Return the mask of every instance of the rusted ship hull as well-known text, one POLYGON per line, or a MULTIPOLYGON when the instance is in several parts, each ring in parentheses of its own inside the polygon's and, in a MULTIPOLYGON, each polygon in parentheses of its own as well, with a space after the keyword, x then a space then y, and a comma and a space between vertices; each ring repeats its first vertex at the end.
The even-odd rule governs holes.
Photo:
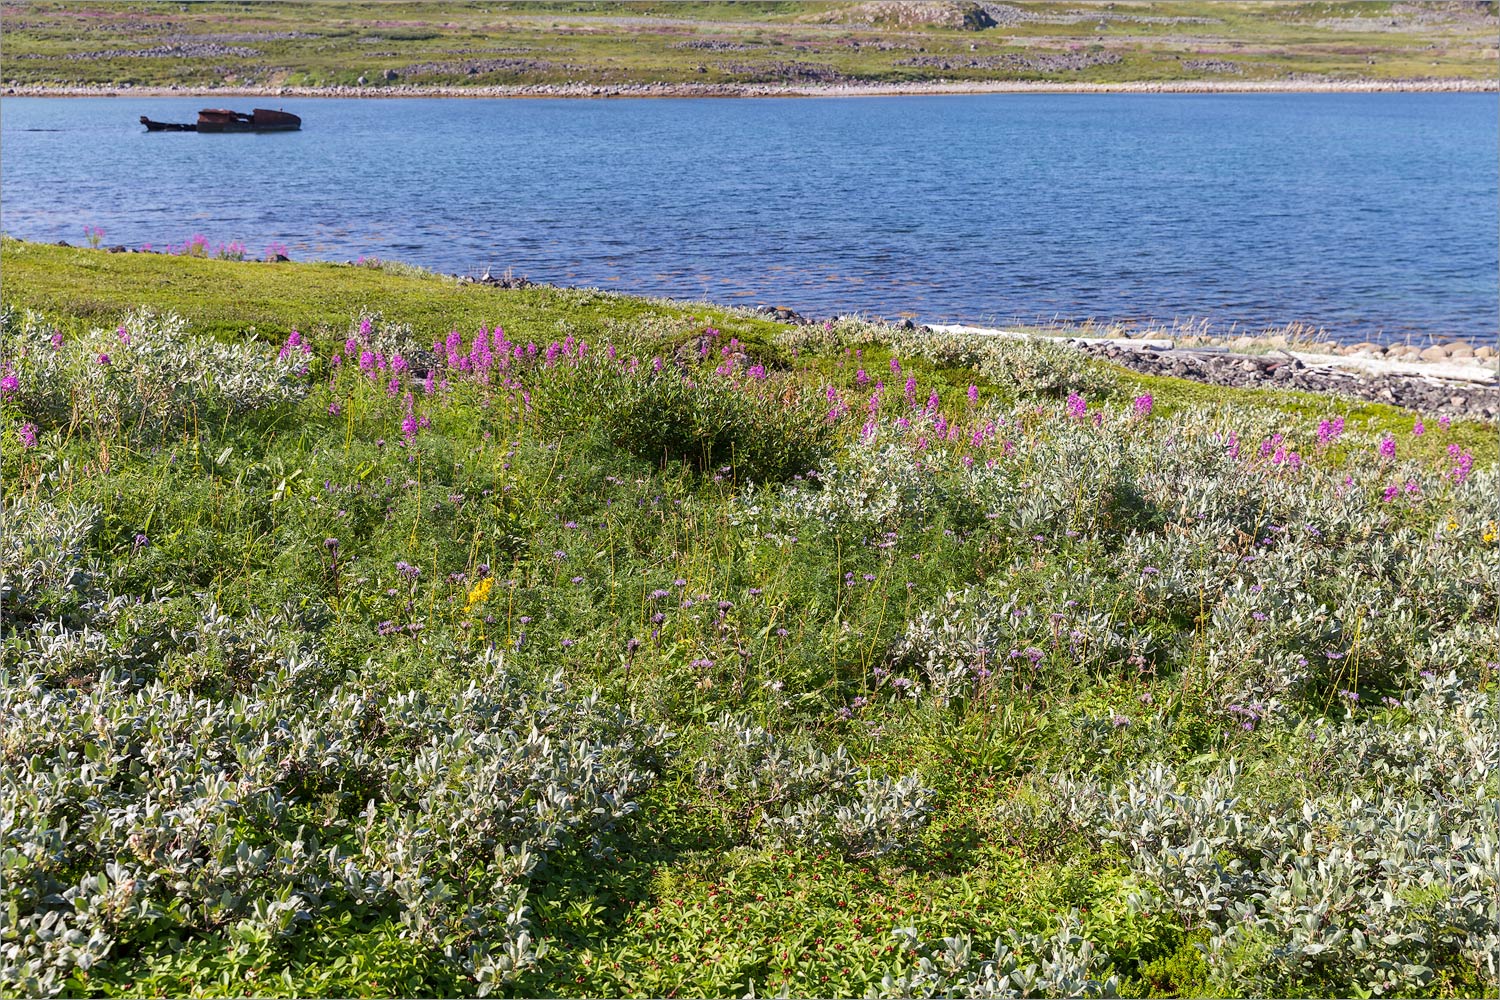
POLYGON ((197 125, 193 123, 166 123, 153 121, 145 116, 141 116, 140 121, 148 131, 154 132, 167 131, 197 131, 197 125))
POLYGON ((210 133, 300 131, 301 117, 285 112, 266 109, 255 109, 248 114, 225 109, 205 109, 200 112, 196 123, 165 123, 153 121, 142 115, 140 121, 150 131, 192 131, 210 133))

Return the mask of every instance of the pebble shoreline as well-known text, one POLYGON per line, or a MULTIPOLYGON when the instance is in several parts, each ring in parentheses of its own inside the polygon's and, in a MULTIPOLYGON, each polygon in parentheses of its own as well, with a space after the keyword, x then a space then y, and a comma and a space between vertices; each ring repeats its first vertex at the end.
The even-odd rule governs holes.
POLYGON ((111 85, 8 85, 3 93, 10 96, 57 97, 139 96, 146 97, 180 96, 423 98, 777 97, 826 97, 905 96, 1002 93, 1134 93, 1153 94, 1253 93, 1500 92, 1500 81, 1456 78, 1343 81, 1309 80, 1263 81, 1229 81, 1211 80, 1104 83, 1073 83, 1038 81, 938 81, 915 83, 741 84, 651 83, 608 85, 582 83, 460 87, 378 83, 364 86, 307 87, 247 86, 200 87, 111 85))

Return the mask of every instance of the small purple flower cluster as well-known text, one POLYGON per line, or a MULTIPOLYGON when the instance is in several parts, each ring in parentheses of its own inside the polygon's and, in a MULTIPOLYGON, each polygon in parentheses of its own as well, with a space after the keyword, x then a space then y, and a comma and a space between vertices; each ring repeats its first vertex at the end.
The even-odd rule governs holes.
POLYGON ((1319 445, 1326 446, 1330 444, 1341 436, 1345 428, 1345 420, 1342 416, 1329 419, 1324 419, 1319 422, 1317 429, 1317 440, 1319 445))
POLYGON ((1447 453, 1455 463, 1450 471, 1451 478, 1457 483, 1464 483, 1471 473, 1475 457, 1456 443, 1448 445, 1447 453))

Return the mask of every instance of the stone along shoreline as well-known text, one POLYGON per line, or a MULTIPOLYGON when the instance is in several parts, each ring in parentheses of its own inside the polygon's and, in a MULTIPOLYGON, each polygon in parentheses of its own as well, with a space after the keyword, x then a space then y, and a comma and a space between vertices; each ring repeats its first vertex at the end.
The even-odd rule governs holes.
POLYGON ((65 97, 133 96, 138 97, 212 96, 322 98, 518 98, 854 97, 995 94, 1119 93, 1124 94, 1385 93, 1392 92, 1448 93, 1492 93, 1500 91, 1500 81, 1492 79, 1436 78, 1344 81, 1320 79, 1291 79, 1280 81, 1139 81, 1112 83, 1076 83, 1037 81, 939 81, 899 83, 861 82, 815 83, 654 83, 603 84, 575 83, 498 86, 434 86, 379 82, 358 86, 309 87, 251 86, 169 86, 98 85, 74 86, 11 85, 3 92, 10 96, 65 97))

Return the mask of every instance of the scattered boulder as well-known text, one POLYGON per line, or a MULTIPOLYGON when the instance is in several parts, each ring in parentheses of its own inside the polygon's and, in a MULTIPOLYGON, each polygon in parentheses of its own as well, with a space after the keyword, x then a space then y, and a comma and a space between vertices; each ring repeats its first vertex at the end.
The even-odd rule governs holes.
POLYGON ((494 288, 514 290, 533 287, 536 283, 531 281, 525 276, 515 276, 508 268, 503 275, 494 276, 487 270, 479 279, 468 279, 469 283, 479 284, 494 288))
POLYGON ((777 306, 775 307, 761 307, 755 311, 775 321, 795 325, 809 325, 815 322, 791 309, 784 307, 777 306))

